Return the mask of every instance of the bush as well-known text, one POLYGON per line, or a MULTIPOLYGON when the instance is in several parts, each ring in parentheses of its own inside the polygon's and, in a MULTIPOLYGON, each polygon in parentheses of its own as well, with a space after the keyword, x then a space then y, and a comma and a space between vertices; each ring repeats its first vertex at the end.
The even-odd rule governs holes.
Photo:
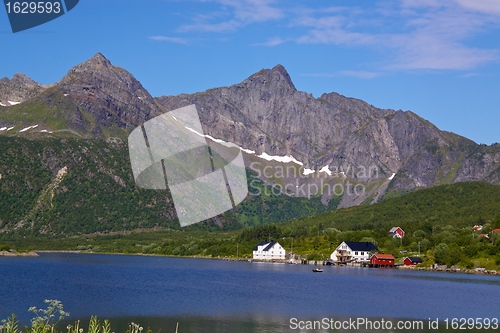
POLYGON ((436 263, 441 264, 445 264, 449 262, 451 258, 450 255, 450 250, 447 244, 441 243, 435 247, 434 254, 434 259, 436 263))
POLYGON ((312 253, 307 256, 307 260, 322 260, 323 258, 323 257, 320 253, 314 252, 312 253))

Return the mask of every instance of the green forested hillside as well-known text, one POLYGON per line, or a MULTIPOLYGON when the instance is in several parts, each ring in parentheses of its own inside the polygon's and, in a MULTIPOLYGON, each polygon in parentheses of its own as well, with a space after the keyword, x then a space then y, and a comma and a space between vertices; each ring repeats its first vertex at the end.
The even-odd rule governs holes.
MULTIPOLYGON (((49 138, 33 140, 22 138, 0 136, 0 236, 7 234, 26 236, 54 235, 65 236, 98 232, 107 232, 159 227, 180 229, 170 195, 167 191, 144 190, 135 185, 130 165, 127 144, 121 140, 98 140, 49 138)), ((255 196, 249 195, 246 200, 235 209, 211 220, 191 227, 191 229, 209 230, 213 228, 228 230, 247 226, 286 221, 302 216, 313 215, 326 210, 318 198, 311 200, 280 195, 273 195, 271 191, 262 191, 263 195, 255 196)), ((264 188, 264 184, 254 179, 253 184, 264 188)), ((249 182, 253 176, 249 173, 249 182)))
MULTIPOLYGON (((479 182, 458 183, 419 190, 375 204, 334 210, 338 201, 332 201, 329 207, 322 206, 319 198, 307 199, 272 194, 272 191, 259 191, 270 195, 250 196, 235 209, 203 223, 181 228, 176 218, 172 200, 168 192, 145 190, 135 186, 130 168, 127 146, 122 140, 90 140, 62 138, 31 139, 0 136, 0 242, 4 248, 86 250, 101 252, 120 252, 215 256, 251 256, 251 248, 264 239, 280 239, 288 250, 294 249, 294 253, 310 259, 325 259, 341 241, 374 241, 381 251, 398 255, 399 251, 416 255, 419 248, 427 260, 470 267, 485 266, 490 268, 500 266, 500 233, 493 234, 492 229, 500 227, 500 186, 479 182), (407 234, 403 240, 389 238, 388 231, 394 226, 401 226, 407 234), (473 232, 471 227, 476 224, 483 225, 482 231, 473 232)), ((264 190, 265 184, 259 183, 249 171, 249 180, 264 190)))
POLYGON ((451 225, 459 227, 471 226, 475 224, 494 223, 500 222, 500 186, 479 182, 465 182, 448 185, 444 185, 415 191, 396 198, 389 199, 374 205, 358 206, 325 213, 313 217, 296 220, 293 224, 308 225, 316 225, 321 224, 341 229, 362 230, 373 230, 390 228, 397 225, 409 231, 440 226, 451 225))
POLYGON ((493 233, 493 228, 500 228, 500 187, 484 183, 469 182, 442 186, 417 191, 373 205, 348 208, 287 222, 245 227, 239 230, 226 231, 201 225, 184 228, 160 228, 154 231, 115 232, 106 234, 60 237, 56 243, 51 237, 24 238, 4 236, 0 243, 22 250, 35 249, 74 250, 192 256, 223 257, 242 257, 251 258, 253 247, 262 240, 271 239, 278 240, 286 249, 303 258, 318 260, 327 259, 341 241, 370 241, 376 244, 380 252, 394 254, 398 261, 409 255, 421 255, 426 266, 435 263, 460 266, 468 268, 483 267, 490 269, 500 269, 500 233, 493 233), (389 230, 394 226, 400 226, 407 232, 403 240, 389 237, 389 230), (484 228, 479 231, 471 230, 474 224, 481 224, 484 228))

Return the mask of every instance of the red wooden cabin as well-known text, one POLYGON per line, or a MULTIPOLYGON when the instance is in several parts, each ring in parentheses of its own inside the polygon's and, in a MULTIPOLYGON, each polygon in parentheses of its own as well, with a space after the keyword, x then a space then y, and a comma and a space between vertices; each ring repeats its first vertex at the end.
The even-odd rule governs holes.
POLYGON ((406 257, 403 261, 404 265, 409 266, 414 266, 419 264, 423 262, 423 260, 419 257, 406 257))
POLYGON ((391 254, 374 254, 370 259, 370 265, 376 267, 383 267, 394 266, 395 260, 394 256, 391 254))

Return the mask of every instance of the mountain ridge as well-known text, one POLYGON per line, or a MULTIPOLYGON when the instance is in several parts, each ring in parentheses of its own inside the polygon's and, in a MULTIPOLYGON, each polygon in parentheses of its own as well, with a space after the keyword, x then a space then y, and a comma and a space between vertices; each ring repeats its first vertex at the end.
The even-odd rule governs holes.
MULTIPOLYGON (((289 74, 282 65, 258 71, 239 83, 229 86, 209 89, 203 92, 173 96, 152 97, 133 75, 121 67, 115 66, 101 53, 70 69, 61 80, 31 97, 19 104, 0 108, 0 135, 31 136, 35 139, 38 132, 64 131, 67 136, 73 131, 84 137, 91 138, 126 137, 133 128, 162 113, 192 104, 196 105, 205 134, 255 151, 257 155, 292 156, 303 164, 302 170, 313 170, 309 177, 266 176, 261 174, 260 178, 270 184, 282 186, 297 182, 297 187, 304 185, 334 187, 337 183, 346 188, 350 183, 363 185, 366 190, 362 195, 343 196, 340 207, 376 202, 385 195, 460 181, 478 180, 500 185, 500 145, 483 146, 456 134, 439 130, 436 126, 412 112, 378 108, 364 101, 332 92, 315 98, 309 93, 297 90, 289 74), (320 172, 325 167, 336 172, 331 178, 320 172), (21 126, 25 127, 39 125, 38 129, 21 132, 21 126), (13 125, 17 128, 7 132, 13 125)), ((321 195, 325 205, 336 198, 334 194, 320 191, 313 195, 321 195)), ((270 166, 268 162, 258 160, 262 168, 270 166)), ((247 156, 247 162, 255 161, 255 157, 247 156)))

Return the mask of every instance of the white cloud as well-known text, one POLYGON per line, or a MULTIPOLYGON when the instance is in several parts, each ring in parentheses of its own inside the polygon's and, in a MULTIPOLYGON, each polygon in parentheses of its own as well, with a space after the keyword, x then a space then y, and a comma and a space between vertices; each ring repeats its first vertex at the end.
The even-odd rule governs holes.
POLYGON ((284 15, 282 10, 274 5, 277 1, 273 0, 214 0, 212 1, 222 6, 218 12, 213 12, 202 16, 200 15, 194 18, 192 23, 181 26, 178 31, 185 32, 193 31, 222 33, 234 31, 249 24, 281 19, 284 15))
POLYGON ((188 44, 188 40, 183 38, 172 37, 164 36, 150 36, 149 39, 157 41, 169 42, 173 43, 182 44, 188 44))
POLYGON ((366 71, 360 70, 344 70, 339 73, 343 76, 348 76, 365 79, 371 79, 373 78, 382 76, 383 74, 379 72, 366 71))
POLYGON ((468 70, 498 59, 500 55, 498 50, 469 46, 467 42, 485 30, 495 21, 491 16, 466 11, 462 8, 451 3, 447 6, 438 7, 433 1, 429 1, 429 6, 406 16, 405 24, 409 31, 405 34, 401 33, 388 40, 387 46, 396 51, 394 62, 388 66, 397 69, 431 69, 454 70, 468 70))
POLYGON ((384 75, 384 73, 380 72, 369 71, 361 70, 343 70, 336 73, 322 73, 304 74, 304 76, 319 77, 353 77, 363 79, 370 79, 384 75))
POLYGON ((274 38, 270 38, 266 41, 262 43, 257 43, 253 45, 255 46, 269 46, 271 47, 280 45, 287 42, 289 40, 279 37, 272 37, 274 38))
POLYGON ((482 64, 493 61, 499 58, 499 53, 495 50, 489 50, 467 47, 459 43, 435 35, 419 32, 407 36, 401 36, 400 41, 393 45, 397 52, 392 63, 387 65, 387 68, 394 69, 425 69, 448 70, 466 70, 474 68, 482 64))
POLYGON ((500 1, 496 0, 456 0, 458 4, 465 8, 485 13, 489 14, 493 14, 500 15, 500 1))
POLYGON ((294 21, 295 26, 305 28, 307 32, 296 38, 295 42, 302 44, 326 44, 374 49, 387 57, 383 69, 400 70, 428 69, 449 70, 467 70, 500 59, 499 50, 469 45, 473 38, 492 27, 498 28, 500 24, 495 10, 500 10, 500 0, 486 0, 479 5, 475 5, 478 0, 457 0, 460 6, 453 2, 446 2, 434 0, 404 0, 396 11, 381 7, 379 11, 358 9, 349 12, 341 8, 324 12, 316 11, 309 12, 294 21), (464 9, 464 7, 474 9, 474 11, 464 9), (489 15, 487 9, 494 13, 489 15))
POLYGON ((283 13, 281 9, 271 6, 277 1, 273 0, 237 0, 239 1, 231 0, 218 0, 218 2, 222 4, 233 8, 236 19, 242 22, 252 23, 253 22, 260 22, 279 19, 283 17, 283 13))
MULTIPOLYGON (((363 64, 367 71, 345 71, 334 75, 347 75, 368 78, 377 76, 380 71, 395 70, 469 70, 500 59, 500 51, 497 44, 477 43, 478 37, 500 28, 500 0, 401 0, 397 2, 379 0, 365 7, 331 5, 321 8, 307 2, 296 3, 285 0, 197 0, 200 5, 210 4, 215 10, 205 10, 203 14, 193 15, 191 22, 179 27, 177 31, 185 33, 207 32, 214 33, 224 33, 236 31, 251 24, 274 23, 278 22, 282 25, 275 30, 270 29, 262 34, 262 42, 252 45, 272 47, 291 42, 299 44, 321 44, 362 49, 379 54, 383 59, 371 64, 372 69, 363 64), (285 35, 279 35, 278 31, 283 31, 284 26, 289 28, 285 35)), ((152 39, 184 44, 188 43, 186 39, 171 37, 153 36, 152 39)))

